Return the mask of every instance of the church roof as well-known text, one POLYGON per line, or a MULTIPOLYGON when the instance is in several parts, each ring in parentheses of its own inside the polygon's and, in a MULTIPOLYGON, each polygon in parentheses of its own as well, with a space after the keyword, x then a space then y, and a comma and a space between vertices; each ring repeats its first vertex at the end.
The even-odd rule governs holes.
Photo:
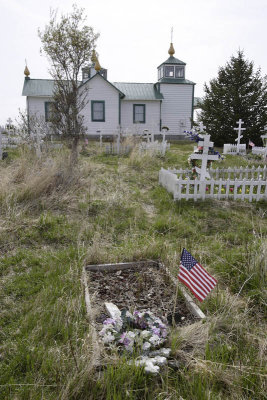
MULTIPOLYGON (((125 95, 124 100, 143 100, 141 101, 150 100, 158 100, 163 99, 163 95, 157 91, 153 83, 140 83, 108 82, 112 85, 123 94, 125 95)), ((23 89, 22 96, 53 96, 54 84, 54 80, 46 79, 25 79, 23 89)))
POLYGON ((173 56, 170 56, 167 60, 158 66, 159 69, 162 65, 167 64, 183 65, 185 65, 187 64, 182 61, 178 59, 173 56))
POLYGON ((52 96, 53 94, 54 84, 54 80, 46 79, 25 79, 22 94, 24 96, 52 96))
POLYGON ((119 90, 125 94, 124 100, 159 100, 163 99, 163 95, 156 89, 155 84, 151 83, 130 83, 118 82, 114 82, 113 85, 119 89, 119 90))

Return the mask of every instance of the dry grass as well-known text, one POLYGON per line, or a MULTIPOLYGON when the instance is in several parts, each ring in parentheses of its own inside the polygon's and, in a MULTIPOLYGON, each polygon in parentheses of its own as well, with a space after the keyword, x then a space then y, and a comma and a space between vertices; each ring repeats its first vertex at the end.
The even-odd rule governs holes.
POLYGON ((162 165, 173 167, 185 164, 192 144, 178 145, 164 158, 134 151, 127 157, 105 156, 98 143, 88 147, 76 170, 70 171, 68 167, 68 153, 63 151, 39 160, 26 151, 15 158, 0 164, 0 205, 1 209, 0 242, 2 254, 0 259, 2 322, 3 330, 0 334, 3 356, 0 360, 2 369, 1 384, 7 385, 25 383, 25 387, 0 388, 7 399, 106 399, 219 399, 264 399, 264 365, 266 357, 265 323, 263 317, 264 296, 263 291, 267 254, 266 235, 266 208, 265 204, 224 202, 176 203, 158 184, 158 171, 162 165), (86 315, 81 275, 84 264, 150 259, 159 259, 167 265, 176 277, 181 247, 199 256, 202 263, 219 281, 219 286, 201 306, 207 317, 205 321, 173 330, 170 336, 172 355, 180 364, 178 371, 170 369, 163 371, 159 379, 145 376, 142 371, 131 370, 125 361, 115 352, 101 351, 104 368, 100 372, 95 366, 94 346, 90 322, 86 315))

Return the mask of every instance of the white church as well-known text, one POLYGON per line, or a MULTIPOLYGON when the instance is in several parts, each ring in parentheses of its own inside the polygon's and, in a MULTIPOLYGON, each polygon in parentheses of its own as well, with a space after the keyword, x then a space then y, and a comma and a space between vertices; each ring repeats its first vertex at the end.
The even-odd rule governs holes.
MULTIPOLYGON (((114 135, 118 130, 126 134, 142 134, 145 129, 158 135, 164 126, 169 128, 168 135, 183 135, 185 130, 189 130, 192 126, 194 103, 194 89, 195 83, 186 78, 186 63, 174 57, 174 48, 171 42, 169 50, 169 58, 158 66, 158 81, 154 83, 138 83, 110 82, 107 77, 107 70, 101 67, 94 53, 93 62, 82 70, 81 91, 84 85, 88 86, 87 104, 82 111, 84 118, 84 123, 87 129, 87 135, 96 135, 99 131, 103 135, 114 135)), ((24 71, 25 77, 22 95, 26 97, 26 103, 28 116, 35 116, 43 118, 49 123, 49 111, 53 97, 54 81, 47 79, 31 79, 27 66, 24 71)))

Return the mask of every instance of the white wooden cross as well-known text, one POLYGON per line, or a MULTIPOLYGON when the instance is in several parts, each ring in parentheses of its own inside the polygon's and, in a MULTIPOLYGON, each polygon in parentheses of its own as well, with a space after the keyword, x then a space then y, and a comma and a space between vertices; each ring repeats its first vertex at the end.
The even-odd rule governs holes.
POLYGON ((120 128, 118 129, 117 140, 117 155, 121 154, 120 153, 120 147, 121 133, 120 128))
POLYGON ((244 122, 243 123, 242 119, 239 119, 239 121, 237 121, 238 127, 233 129, 238 131, 238 136, 235 140, 237 143, 237 153, 239 153, 240 147, 240 141, 242 137, 243 139, 242 131, 245 130, 246 130, 246 128, 242 128, 241 126, 244 122))
POLYGON ((41 156, 41 130, 38 126, 36 129, 35 136, 36 144, 35 142, 36 155, 39 159, 41 156))
POLYGON ((143 131, 143 135, 144 139, 148 140, 147 141, 147 143, 151 142, 151 134, 150 134, 148 129, 146 129, 143 131))
POLYGON ((201 168, 196 167, 196 172, 201 175, 200 176, 200 181, 204 181, 206 178, 210 178, 210 176, 207 170, 207 165, 208 161, 211 161, 218 160, 219 156, 217 155, 212 154, 208 154, 209 152, 209 148, 213 148, 214 143, 210 141, 210 135, 202 135, 203 137, 203 141, 198 141, 198 146, 199 146, 203 147, 203 153, 201 154, 197 154, 193 153, 190 157, 190 159, 192 159, 201 160, 202 164, 201 163, 201 168))
POLYGON ((102 147, 102 137, 101 130, 98 130, 96 131, 98 135, 99 134, 100 147, 102 147))
POLYGON ((169 129, 167 127, 163 127, 162 129, 162 133, 163 139, 162 137, 162 142, 165 143, 165 138, 166 134, 169 129))
POLYGON ((205 132, 206 126, 204 126, 202 120, 199 124, 199 131, 201 132, 205 132))

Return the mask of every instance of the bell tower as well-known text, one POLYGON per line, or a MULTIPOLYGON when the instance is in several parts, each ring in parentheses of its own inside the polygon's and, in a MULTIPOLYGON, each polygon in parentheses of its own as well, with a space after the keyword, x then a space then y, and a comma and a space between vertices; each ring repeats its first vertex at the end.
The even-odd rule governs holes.
POLYGON ((84 82, 89 79, 97 73, 98 73, 104 77, 106 80, 107 78, 107 69, 102 68, 99 63, 98 58, 96 55, 96 53, 94 49, 92 52, 91 62, 88 66, 83 68, 82 71, 82 81, 84 82))
POLYGON ((169 58, 158 67, 158 82, 178 83, 177 82, 177 81, 185 79, 185 69, 186 63, 174 57, 175 52, 174 47, 172 42, 171 41, 169 51, 168 49, 169 58))

